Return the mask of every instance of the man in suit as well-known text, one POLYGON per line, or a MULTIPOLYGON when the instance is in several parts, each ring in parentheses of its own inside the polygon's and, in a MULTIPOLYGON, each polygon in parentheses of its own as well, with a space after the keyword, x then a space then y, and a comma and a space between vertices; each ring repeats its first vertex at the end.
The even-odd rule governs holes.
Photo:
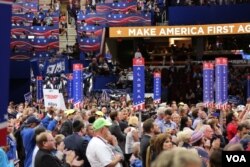
POLYGON ((80 160, 84 160, 84 167, 90 167, 90 165, 87 159, 86 154, 86 150, 88 142, 89 141, 84 140, 83 135, 84 137, 85 132, 84 128, 84 124, 83 122, 79 120, 75 120, 73 123, 73 132, 75 132, 71 135, 70 135, 64 139, 65 148, 69 150, 75 151, 76 154, 80 160))
POLYGON ((71 110, 66 110, 65 113, 67 117, 67 120, 64 121, 61 127, 60 132, 62 134, 66 137, 72 134, 73 133, 72 124, 73 118, 75 114, 76 113, 74 109, 69 109, 71 110))
POLYGON ((141 140, 140 149, 143 166, 144 167, 148 166, 146 165, 146 161, 147 149, 150 143, 151 138, 156 134, 160 132, 159 128, 156 124, 155 122, 154 124, 154 120, 150 118, 151 119, 147 119, 143 124, 143 130, 144 134, 142 135, 141 140))
POLYGON ((79 161, 77 160, 74 152, 73 151, 69 151, 66 155, 65 159, 65 163, 61 161, 55 156, 52 153, 53 150, 55 150, 55 140, 50 132, 44 132, 40 134, 39 134, 36 139, 36 142, 39 148, 39 150, 35 158, 35 167, 65 167, 76 166, 80 166, 83 164, 83 160, 79 161))
POLYGON ((123 133, 122 131, 119 124, 120 121, 119 116, 117 111, 113 111, 110 113, 110 117, 112 121, 112 125, 110 126, 110 130, 111 134, 115 136, 117 138, 119 147, 122 149, 123 153, 125 153, 125 147, 126 137, 126 133, 128 133, 130 129, 130 128, 125 129, 123 133))

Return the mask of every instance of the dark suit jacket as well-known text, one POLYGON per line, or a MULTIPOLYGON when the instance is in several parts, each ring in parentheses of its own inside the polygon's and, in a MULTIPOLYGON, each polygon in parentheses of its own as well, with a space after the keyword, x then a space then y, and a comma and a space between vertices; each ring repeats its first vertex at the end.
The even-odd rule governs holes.
POLYGON ((70 167, 70 165, 65 163, 64 163, 58 159, 58 158, 53 155, 52 154, 50 151, 42 149, 39 149, 35 158, 35 167, 70 167))
POLYGON ((75 151, 76 155, 80 158, 77 159, 82 160, 84 160, 84 162, 83 166, 86 167, 90 167, 90 165, 86 156, 86 150, 88 143, 88 141, 83 139, 84 138, 76 133, 72 133, 74 134, 70 135, 64 139, 65 148, 69 150, 71 150, 75 151))
POLYGON ((118 144, 124 153, 125 147, 126 135, 122 132, 120 127, 118 123, 117 125, 117 122, 112 122, 112 126, 111 124, 110 129, 111 134, 115 136, 117 138, 118 142, 118 144))
POLYGON ((144 167, 146 166, 146 156, 148 145, 149 147, 151 137, 148 135, 146 135, 144 134, 141 139, 140 149, 141 151, 141 155, 143 166, 144 167))
POLYGON ((73 133, 72 126, 72 122, 70 120, 66 120, 62 125, 60 131, 60 133, 64 135, 66 137, 72 134, 73 133))

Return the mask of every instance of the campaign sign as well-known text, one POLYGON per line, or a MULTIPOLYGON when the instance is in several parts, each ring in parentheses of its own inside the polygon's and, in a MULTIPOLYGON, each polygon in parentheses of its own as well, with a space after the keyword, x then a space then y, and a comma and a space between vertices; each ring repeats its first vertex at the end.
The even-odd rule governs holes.
POLYGON ((83 80, 82 75, 83 65, 81 64, 73 64, 73 99, 74 107, 76 108, 80 108, 80 106, 83 100, 83 80))
POLYGON ((228 100, 228 59, 226 58, 216 58, 215 61, 215 74, 216 86, 215 90, 216 96, 215 101, 216 99, 216 109, 226 109, 227 104, 228 100))
POLYGON ((0 77, 1 75, 0 90, 1 95, 0 98, 0 146, 2 146, 6 145, 6 141, 7 131, 6 132, 7 124, 7 109, 9 97, 9 61, 11 53, 10 48, 10 40, 11 20, 11 16, 12 6, 8 4, 9 0, 0 0, 0 11, 1 21, 2 19, 0 26, 0 77))
POLYGON ((144 58, 134 58, 133 61, 133 106, 135 110, 143 110, 145 107, 145 100, 144 96, 145 92, 145 68, 144 63, 145 65, 144 58))
POLYGON ((154 75, 154 102, 155 104, 159 104, 161 101, 161 73, 159 72, 155 72, 154 75))
POLYGON ((37 89, 36 90, 36 95, 37 103, 42 103, 43 99, 43 80, 42 76, 37 76, 36 85, 37 89))
POLYGON ((72 75, 71 73, 67 75, 67 88, 68 102, 71 103, 73 102, 73 73, 72 75))
POLYGON ((32 100, 32 92, 29 92, 25 94, 24 95, 25 102, 26 102, 30 103, 32 100))
POLYGON ((250 165, 250 152, 248 151, 222 151, 222 167, 249 167, 250 165))
POLYGON ((44 99, 44 103, 45 107, 53 107, 53 108, 65 110, 66 109, 65 104, 63 97, 61 93, 60 94, 58 89, 43 89, 44 99))
POLYGON ((214 85, 214 67, 212 63, 208 62, 204 62, 203 65, 203 103, 205 107, 212 107, 214 102, 214 89, 213 91, 214 85))

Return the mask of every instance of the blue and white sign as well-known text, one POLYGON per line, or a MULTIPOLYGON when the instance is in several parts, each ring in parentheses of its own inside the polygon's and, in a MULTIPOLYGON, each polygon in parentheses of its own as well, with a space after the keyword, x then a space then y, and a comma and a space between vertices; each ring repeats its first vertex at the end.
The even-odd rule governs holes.
POLYGON ((155 104, 159 104, 161 101, 161 73, 159 72, 155 72, 154 75, 154 102, 155 104))
POLYGON ((216 94, 216 108, 219 109, 226 109, 228 101, 228 59, 226 58, 216 58, 215 61, 215 68, 216 86, 215 92, 216 94))
POLYGON ((74 107, 76 108, 80 108, 81 104, 83 100, 83 79, 82 75, 83 65, 81 64, 73 64, 73 99, 74 107))
POLYGON ((71 103, 73 102, 73 74, 71 73, 67 75, 67 88, 68 102, 71 103))
POLYGON ((36 85, 37 89, 36 90, 36 95, 37 103, 42 103, 43 99, 43 80, 42 76, 37 76, 36 85))
POLYGON ((33 93, 29 92, 25 94, 24 95, 25 102, 26 102, 30 103, 32 100, 32 94, 33 93))
POLYGON ((214 66, 213 64, 208 62, 204 62, 203 65, 203 101, 204 107, 212 107, 214 103, 214 66))
POLYGON ((145 107, 145 97, 144 99, 145 91, 145 68, 144 63, 145 65, 144 58, 134 58, 133 61, 133 96, 133 104, 134 110, 143 110, 145 107))

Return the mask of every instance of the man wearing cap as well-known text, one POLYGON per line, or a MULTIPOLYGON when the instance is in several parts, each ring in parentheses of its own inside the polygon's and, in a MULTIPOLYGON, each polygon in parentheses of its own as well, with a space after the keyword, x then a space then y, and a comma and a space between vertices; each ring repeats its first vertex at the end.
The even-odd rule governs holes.
POLYGON ((36 143, 34 138, 35 132, 35 127, 40 124, 40 120, 38 119, 34 116, 32 116, 28 117, 28 118, 25 126, 21 132, 21 136, 22 138, 23 144, 25 151, 25 158, 24 167, 30 167, 32 162, 32 157, 33 151, 35 147, 36 143))
POLYGON ((204 133, 201 131, 194 131, 192 135, 190 140, 190 144, 192 144, 192 146, 196 149, 199 156, 201 157, 202 161, 202 167, 206 167, 209 159, 209 156, 207 152, 204 148, 205 147, 203 147, 205 143, 204 142, 204 133))
POLYGON ((60 128, 60 133, 64 135, 66 138, 69 134, 70 136, 73 132, 72 126, 72 122, 74 117, 75 112, 76 113, 74 109, 69 109, 71 110, 66 110, 65 113, 67 117, 67 121, 66 119, 65 121, 62 125, 61 130, 60 128))
POLYGON ((96 111, 95 114, 96 115, 96 119, 104 117, 104 115, 102 111, 96 111))
POLYGON ((116 110, 115 103, 114 99, 113 101, 112 99, 110 102, 110 111, 116 110))
POLYGON ((114 154, 112 150, 109 146, 107 140, 109 132, 109 126, 112 124, 103 118, 99 118, 94 122, 93 127, 95 132, 95 136, 91 139, 87 147, 86 155, 91 165, 91 167, 104 167, 108 166, 109 167, 113 167, 117 166, 122 159, 122 158, 120 155, 114 154))

